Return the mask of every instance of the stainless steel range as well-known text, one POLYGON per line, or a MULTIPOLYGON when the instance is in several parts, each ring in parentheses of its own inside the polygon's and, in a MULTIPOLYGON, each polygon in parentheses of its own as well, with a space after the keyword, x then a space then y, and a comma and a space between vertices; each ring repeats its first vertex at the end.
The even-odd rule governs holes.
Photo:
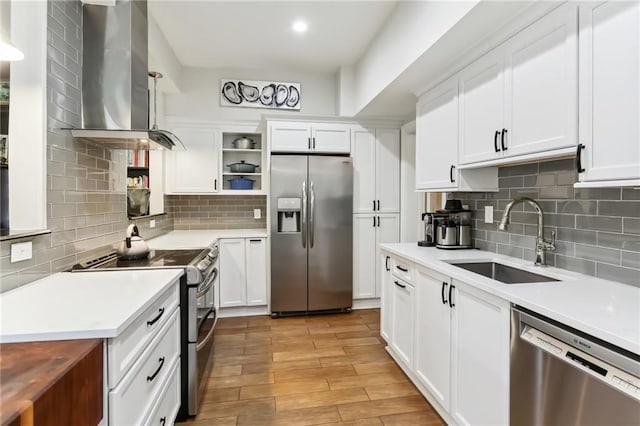
POLYGON ((206 379, 210 368, 213 345, 213 335, 219 304, 215 296, 218 276, 218 248, 216 244, 210 249, 151 250, 147 258, 139 260, 119 260, 116 254, 112 253, 74 266, 71 272, 82 272, 112 270, 119 270, 124 268, 137 269, 181 268, 186 272, 181 278, 180 300, 181 310, 181 384, 182 391, 181 406, 177 419, 181 420, 190 415, 196 415, 201 397, 206 385, 206 379))

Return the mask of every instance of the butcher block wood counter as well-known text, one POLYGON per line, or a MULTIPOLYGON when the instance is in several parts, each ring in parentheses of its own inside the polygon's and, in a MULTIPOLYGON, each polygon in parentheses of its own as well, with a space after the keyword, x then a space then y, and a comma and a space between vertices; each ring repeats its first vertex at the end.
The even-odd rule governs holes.
POLYGON ((0 344, 0 424, 13 426, 44 425, 97 425, 103 417, 103 341, 99 339, 0 344))

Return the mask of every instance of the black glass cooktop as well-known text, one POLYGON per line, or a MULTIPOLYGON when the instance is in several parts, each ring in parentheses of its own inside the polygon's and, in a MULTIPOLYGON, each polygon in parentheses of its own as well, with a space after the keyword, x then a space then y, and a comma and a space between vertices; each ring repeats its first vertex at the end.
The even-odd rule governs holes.
POLYGON ((74 265, 72 270, 103 269, 138 268, 168 268, 183 267, 188 265, 202 254, 204 249, 185 249, 183 250, 151 250, 147 258, 138 260, 119 260, 115 253, 110 254, 100 258, 74 265))

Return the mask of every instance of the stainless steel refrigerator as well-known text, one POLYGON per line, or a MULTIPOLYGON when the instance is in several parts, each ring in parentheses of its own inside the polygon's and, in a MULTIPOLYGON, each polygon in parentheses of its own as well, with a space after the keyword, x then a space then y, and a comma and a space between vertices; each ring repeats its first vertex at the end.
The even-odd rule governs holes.
POLYGON ((271 155, 271 201, 271 309, 273 315, 349 309, 352 304, 352 215, 353 167, 351 158, 346 156, 292 155, 275 155, 271 155))

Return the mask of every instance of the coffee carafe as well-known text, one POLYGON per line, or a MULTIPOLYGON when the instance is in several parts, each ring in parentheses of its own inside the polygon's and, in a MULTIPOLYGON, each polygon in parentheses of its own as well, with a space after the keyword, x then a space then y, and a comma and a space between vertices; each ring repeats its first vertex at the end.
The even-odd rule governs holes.
POLYGON ((445 219, 449 216, 445 214, 434 213, 430 212, 422 213, 422 219, 424 227, 424 239, 418 242, 418 246, 425 247, 435 246, 437 241, 437 229, 439 225, 441 220, 445 219))
POLYGON ((454 220, 446 219, 447 220, 442 220, 437 230, 437 247, 443 247, 456 246, 458 241, 457 234, 458 229, 454 220))

